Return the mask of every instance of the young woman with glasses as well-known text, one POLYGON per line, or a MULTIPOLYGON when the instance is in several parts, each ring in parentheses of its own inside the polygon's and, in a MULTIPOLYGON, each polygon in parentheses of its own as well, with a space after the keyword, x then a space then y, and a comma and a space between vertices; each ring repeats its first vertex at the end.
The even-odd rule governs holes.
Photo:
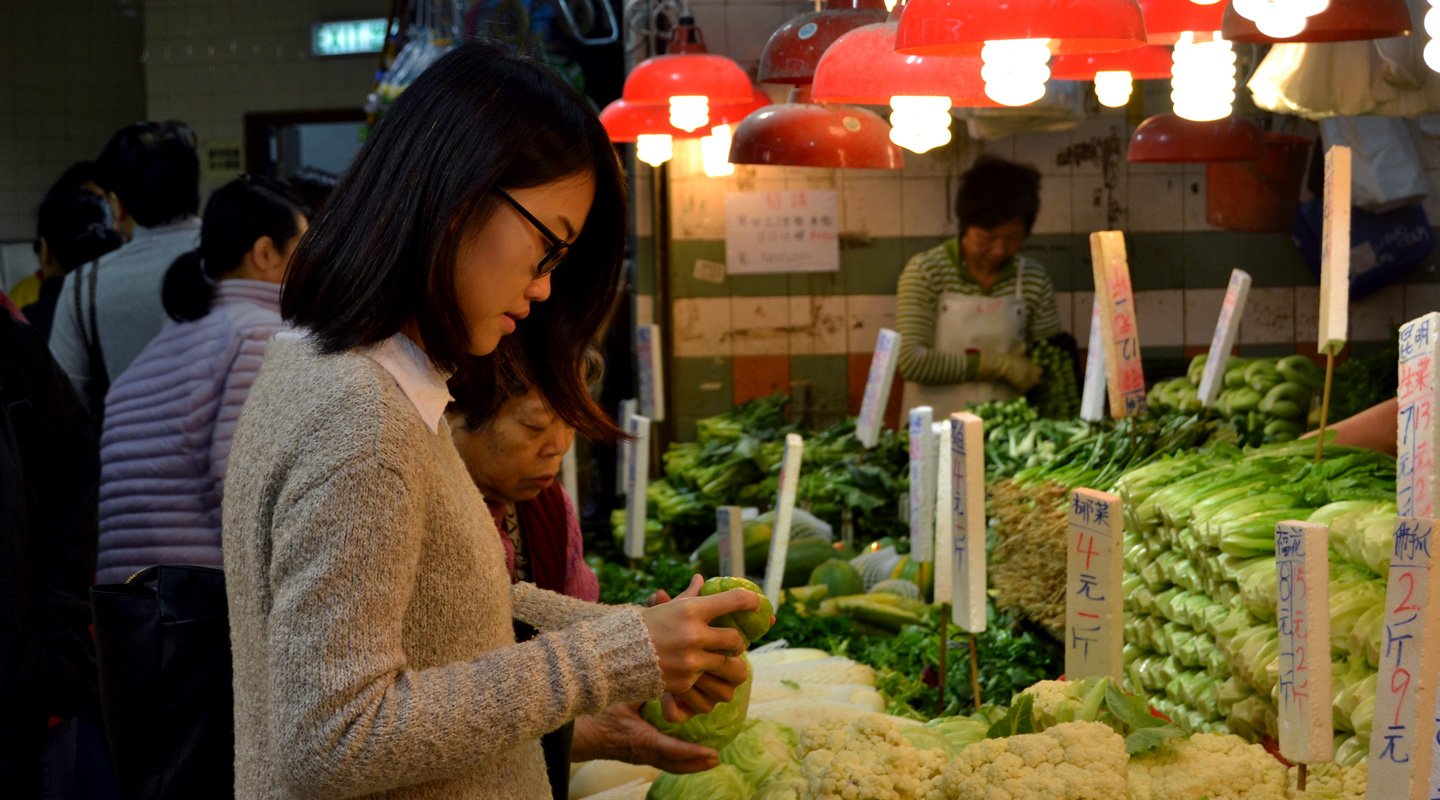
POLYGON ((621 703, 662 697, 668 716, 678 720, 729 699, 746 674, 737 632, 708 626, 717 615, 759 607, 756 596, 742 592, 699 598, 697 585, 676 601, 649 609, 598 606, 509 581, 503 545, 443 421, 449 374, 473 370, 481 384, 496 366, 484 359, 505 335, 516 337, 555 413, 591 439, 614 441, 620 434, 587 393, 579 370, 583 353, 617 295, 627 209, 619 163, 591 106, 546 67, 488 44, 468 44, 441 58, 410 86, 375 129, 297 249, 280 307, 296 330, 273 340, 235 432, 224 499, 224 543, 235 673, 236 797, 537 798, 550 796, 539 740, 571 719, 621 703), (514 620, 542 631, 534 640, 515 644, 514 620))

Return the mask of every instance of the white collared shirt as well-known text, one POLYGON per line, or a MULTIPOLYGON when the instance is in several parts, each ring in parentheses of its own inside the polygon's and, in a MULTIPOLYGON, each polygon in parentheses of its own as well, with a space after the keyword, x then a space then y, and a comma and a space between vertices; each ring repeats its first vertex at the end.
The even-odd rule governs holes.
MULTIPOLYGON (((440 422, 449 403, 453 401, 447 385, 448 376, 436 367, 423 350, 403 333, 398 332, 384 341, 357 351, 379 364, 389 372, 432 432, 438 434, 440 422)), ((307 335, 300 331, 287 331, 276 335, 275 339, 295 341, 307 335)))

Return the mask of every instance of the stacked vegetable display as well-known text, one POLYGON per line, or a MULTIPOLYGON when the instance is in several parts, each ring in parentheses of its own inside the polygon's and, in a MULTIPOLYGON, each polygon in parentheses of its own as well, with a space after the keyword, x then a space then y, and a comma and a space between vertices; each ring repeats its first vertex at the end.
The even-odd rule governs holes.
MULTIPOLYGON (((1297 355, 1276 359, 1248 359, 1232 357, 1227 361, 1219 394, 1210 412, 1225 420, 1236 432, 1242 444, 1258 445, 1263 443, 1288 441, 1298 438, 1306 431, 1310 420, 1313 393, 1323 388, 1325 374, 1306 357, 1297 355)), ((1186 376, 1155 384, 1148 397, 1150 407, 1159 412, 1202 413, 1198 391, 1209 357, 1201 354, 1192 361, 1186 376)))
POLYGON ((1314 463, 1315 444, 1296 442, 1243 452, 1223 444, 1136 470, 1119 480, 1119 491, 1126 502, 1126 655, 1132 684, 1157 696, 1154 705, 1190 731, 1232 731, 1251 739, 1275 736, 1279 641, 1275 622, 1277 585, 1274 545, 1275 524, 1292 518, 1329 525, 1331 548, 1331 656, 1334 663, 1336 763, 1354 764, 1366 757, 1373 713, 1390 535, 1395 515, 1394 459, 1371 451, 1326 446, 1322 462, 1314 463))

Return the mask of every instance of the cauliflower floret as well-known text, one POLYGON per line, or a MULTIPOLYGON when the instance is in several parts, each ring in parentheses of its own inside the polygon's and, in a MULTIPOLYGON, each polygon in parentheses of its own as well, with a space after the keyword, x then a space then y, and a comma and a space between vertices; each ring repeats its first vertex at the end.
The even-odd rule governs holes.
POLYGON ((940 750, 918 750, 903 736, 897 723, 878 715, 867 715, 851 723, 832 721, 808 727, 801 733, 799 750, 806 800, 948 800, 940 789, 940 778, 948 759, 940 750))
MULTIPOLYGON (((1363 761, 1353 767, 1339 767, 1332 764, 1324 764, 1311 767, 1307 772, 1307 785, 1305 793, 1295 794, 1294 800, 1363 800, 1366 793, 1368 782, 1368 762, 1363 761)), ((1291 767, 1289 776, 1290 782, 1295 783, 1298 778, 1298 768, 1291 767)))
POLYGON ((1060 723, 1060 712, 1062 707, 1074 707, 1075 699, 1073 692, 1074 684, 1068 681, 1051 681, 1047 680, 1038 682, 1023 690, 1021 694, 1033 697, 1033 720, 1037 730, 1044 731, 1060 723))
POLYGON ((1256 800, 1286 800, 1288 783, 1285 768, 1260 745, 1248 743, 1234 735, 1197 734, 1186 739, 1175 739, 1157 748, 1132 758, 1129 763, 1129 784, 1131 800, 1256 800))
POLYGON ((1126 797, 1126 751, 1124 741, 1111 727, 1099 723, 1076 722, 1059 724, 1039 734, 1029 734, 986 740, 970 745, 944 771, 942 786, 952 800, 1115 800, 1126 797))

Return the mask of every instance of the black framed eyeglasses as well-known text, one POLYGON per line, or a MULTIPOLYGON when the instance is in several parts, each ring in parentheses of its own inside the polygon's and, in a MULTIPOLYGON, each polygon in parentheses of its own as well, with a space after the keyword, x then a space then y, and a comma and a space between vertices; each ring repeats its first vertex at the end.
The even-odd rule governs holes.
POLYGON ((536 278, 542 277, 554 271, 564 260, 567 249, 572 245, 555 234, 510 195, 499 187, 492 187, 494 191, 536 228, 551 244, 539 263, 536 270, 536 278))

